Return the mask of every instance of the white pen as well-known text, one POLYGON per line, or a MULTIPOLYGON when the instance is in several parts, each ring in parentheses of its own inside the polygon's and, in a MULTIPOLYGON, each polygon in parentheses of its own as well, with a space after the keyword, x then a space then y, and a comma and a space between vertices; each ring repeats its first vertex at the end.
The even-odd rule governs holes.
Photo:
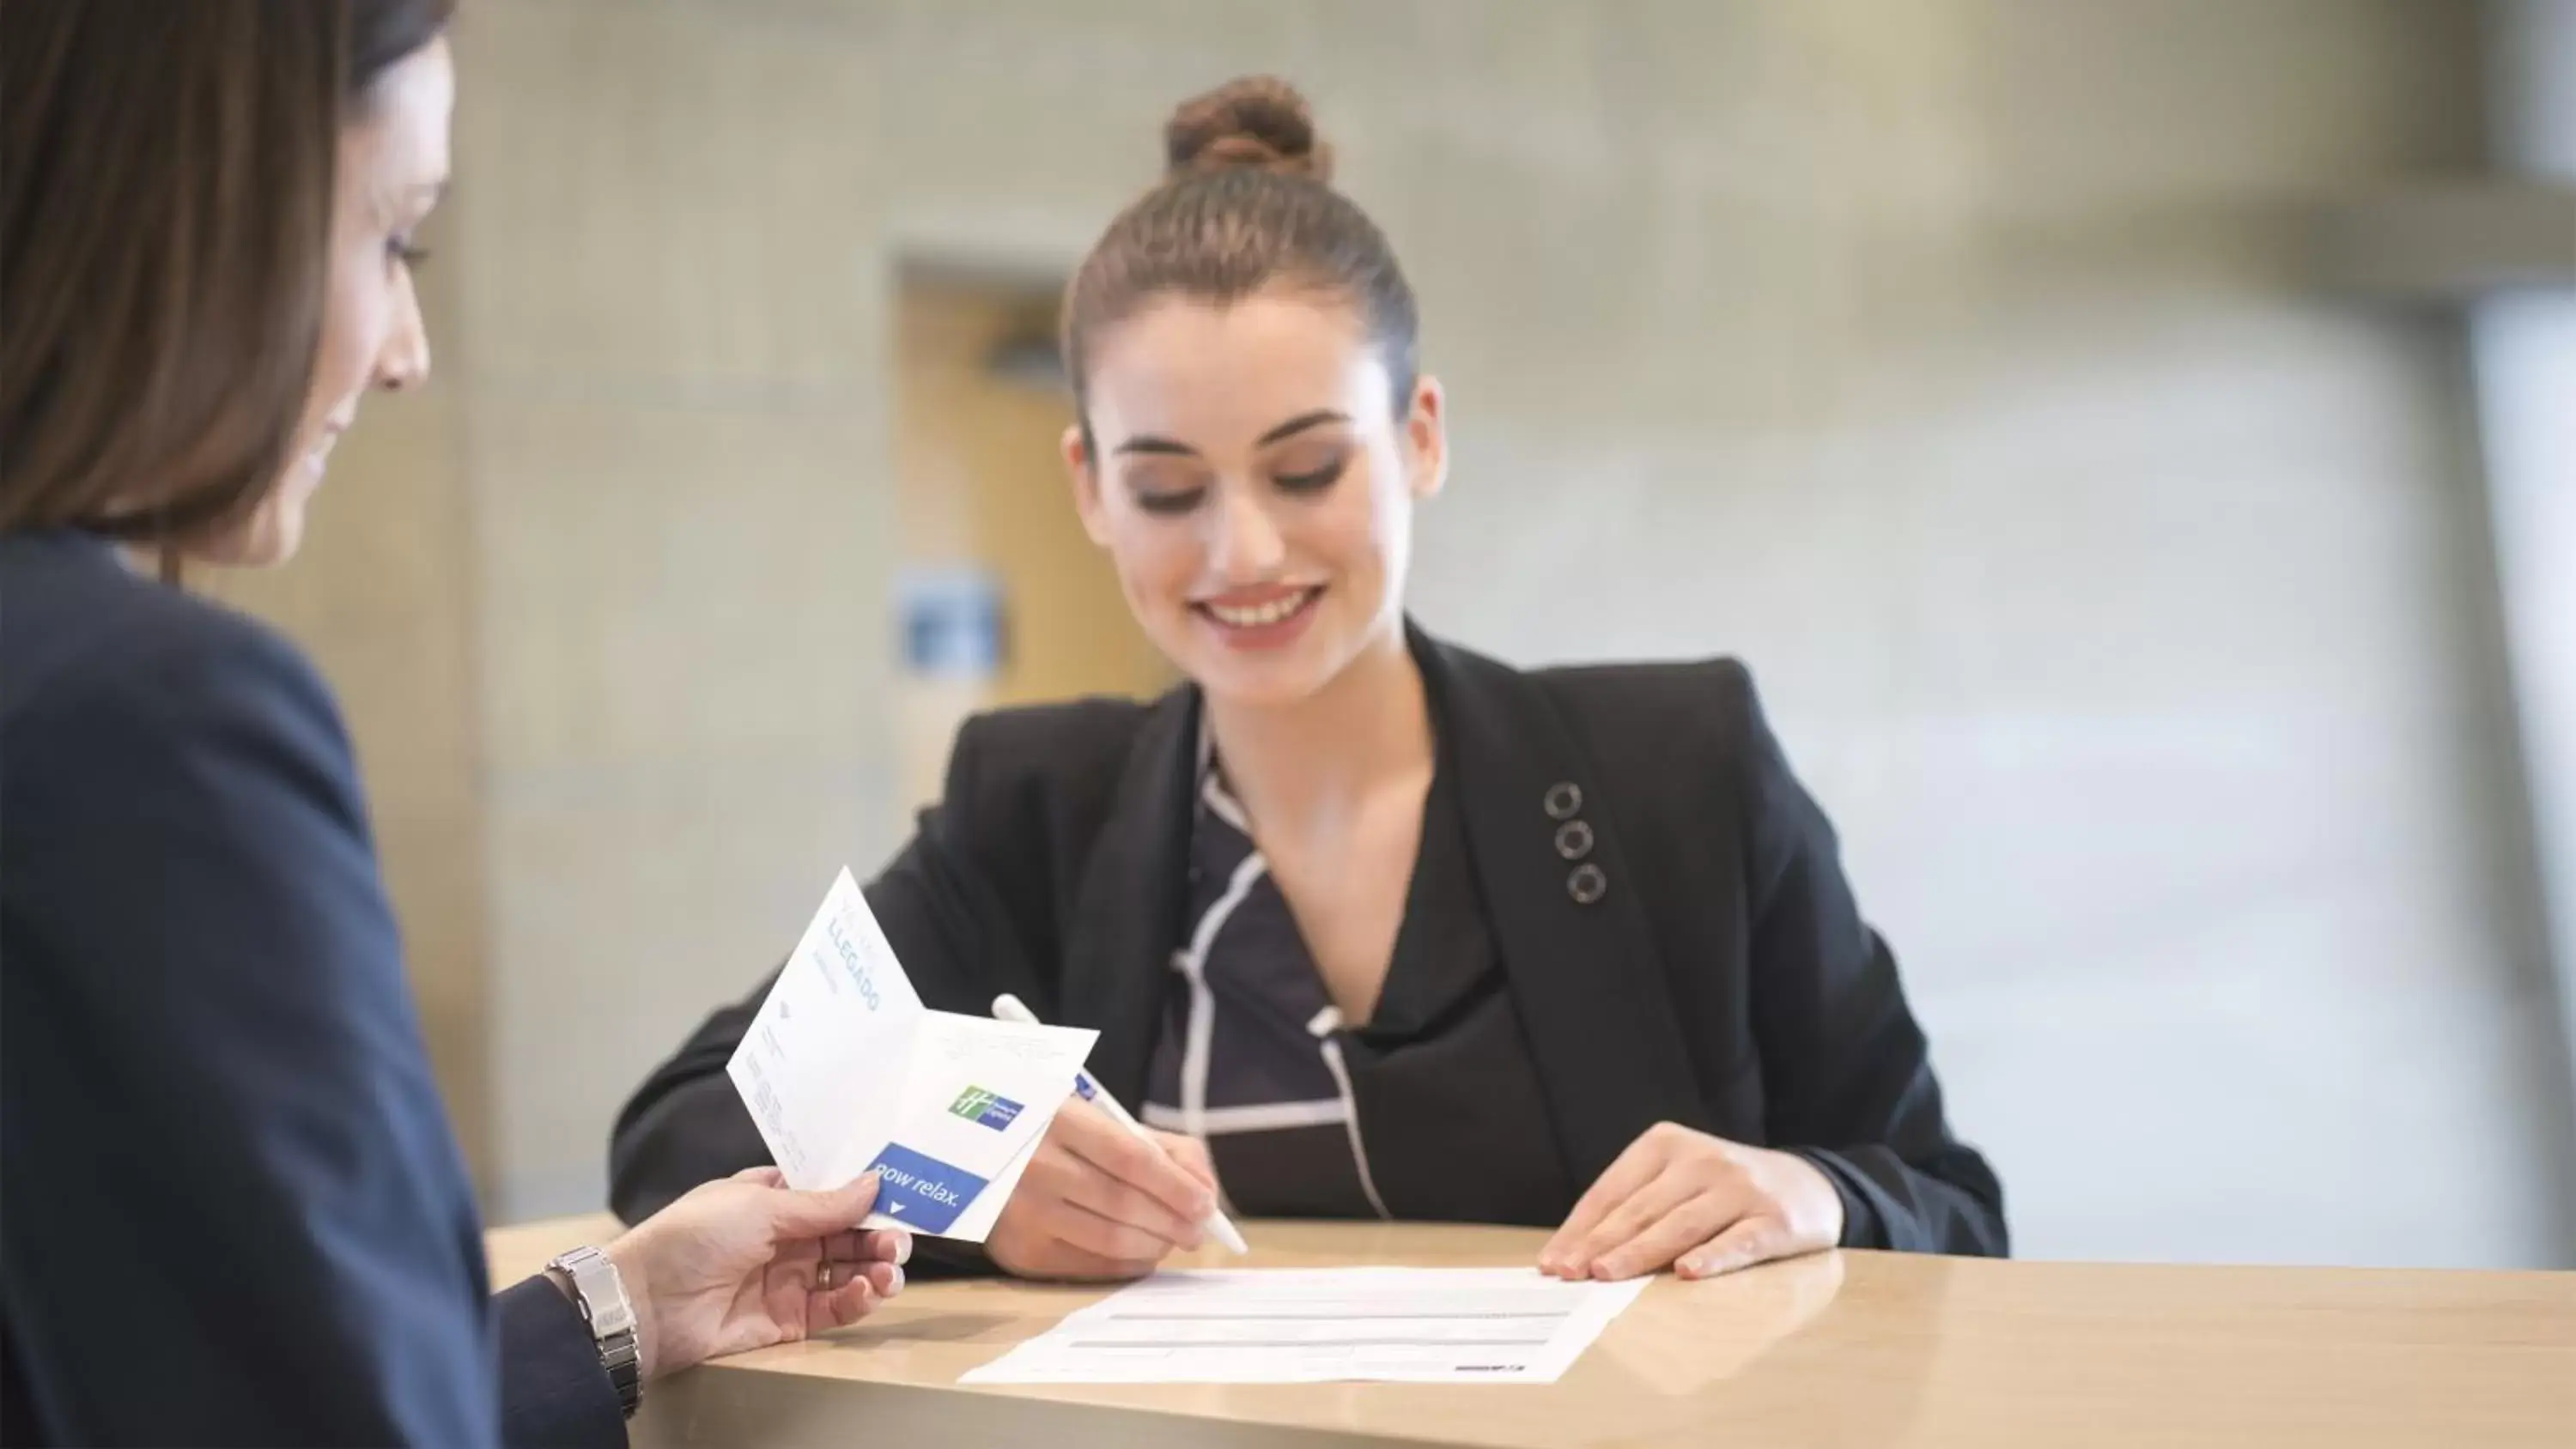
MULTIPOLYGON (((1144 1127, 1084 1069, 1077 1068, 1075 1090, 1083 1098, 1098 1107, 1131 1134, 1152 1144, 1153 1139, 1144 1127)), ((1212 1208, 1197 1226, 1234 1254, 1249 1253, 1248 1244, 1220 1208, 1212 1208)), ((1026 1024, 1039 1024, 1039 1018, 1015 996, 1008 993, 995 997, 991 1014, 998 1020, 1026 1024)))

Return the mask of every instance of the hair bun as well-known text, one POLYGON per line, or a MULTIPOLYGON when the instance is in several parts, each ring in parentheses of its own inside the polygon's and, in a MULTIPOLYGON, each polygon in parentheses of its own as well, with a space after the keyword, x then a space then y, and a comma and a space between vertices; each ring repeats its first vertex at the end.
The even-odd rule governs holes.
POLYGON ((1307 101, 1291 84, 1274 76, 1242 77, 1179 104, 1165 126, 1168 177, 1236 168, 1260 169, 1329 183, 1331 172, 1331 149, 1319 141, 1307 101))

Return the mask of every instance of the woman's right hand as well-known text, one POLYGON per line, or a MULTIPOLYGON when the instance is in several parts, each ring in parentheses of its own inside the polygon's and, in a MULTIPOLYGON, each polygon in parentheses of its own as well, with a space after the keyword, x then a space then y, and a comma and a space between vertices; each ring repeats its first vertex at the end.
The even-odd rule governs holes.
POLYGON ((1110 1280, 1142 1277, 1174 1250, 1196 1248, 1203 1239, 1197 1224, 1217 1205, 1216 1178, 1203 1145, 1189 1137, 1152 1131, 1153 1143, 1139 1139, 1097 1108, 1077 1098, 1060 1109, 986 1241, 987 1252, 1000 1267, 1020 1277, 1075 1280, 1110 1280))
POLYGON ((873 1173, 837 1190, 805 1192, 786 1188, 780 1169, 770 1165, 702 1185, 603 1247, 618 1271, 636 1314, 641 1375, 648 1380, 713 1357, 800 1339, 854 1322, 902 1290, 912 1240, 906 1231, 860 1229, 878 1194, 873 1173))

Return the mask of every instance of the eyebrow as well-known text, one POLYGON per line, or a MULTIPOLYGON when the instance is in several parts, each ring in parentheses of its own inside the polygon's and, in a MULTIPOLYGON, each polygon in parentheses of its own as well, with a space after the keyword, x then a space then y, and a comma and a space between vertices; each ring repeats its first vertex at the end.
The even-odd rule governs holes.
MULTIPOLYGON (((1333 409, 1321 409, 1299 415, 1268 430, 1256 442, 1256 447, 1267 446, 1312 428, 1330 423, 1349 421, 1348 415, 1333 409)), ((1123 442, 1113 452, 1118 455, 1140 454, 1197 457, 1197 450, 1177 440, 1153 435, 1141 435, 1123 442)))

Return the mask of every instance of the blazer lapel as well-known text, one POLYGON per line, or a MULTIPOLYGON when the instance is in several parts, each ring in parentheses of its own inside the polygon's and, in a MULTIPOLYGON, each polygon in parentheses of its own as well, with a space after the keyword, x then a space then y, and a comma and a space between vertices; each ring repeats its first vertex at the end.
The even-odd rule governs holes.
POLYGON ((1412 642, 1456 762, 1474 868, 1515 1002, 1579 1192, 1645 1129, 1663 1118, 1705 1126, 1686 1047, 1669 1008, 1670 991, 1633 876, 1623 866, 1620 833, 1597 777, 1554 706, 1527 675, 1415 633, 1412 642))
POLYGON ((1182 940, 1189 833, 1193 810, 1198 697, 1194 688, 1175 690, 1149 709, 1129 754, 1110 815, 1080 881, 1066 940, 1060 1019, 1067 1024, 1093 1027, 1101 1033, 1088 1064, 1103 1086, 1131 1107, 1142 1100, 1164 980, 1182 940))

